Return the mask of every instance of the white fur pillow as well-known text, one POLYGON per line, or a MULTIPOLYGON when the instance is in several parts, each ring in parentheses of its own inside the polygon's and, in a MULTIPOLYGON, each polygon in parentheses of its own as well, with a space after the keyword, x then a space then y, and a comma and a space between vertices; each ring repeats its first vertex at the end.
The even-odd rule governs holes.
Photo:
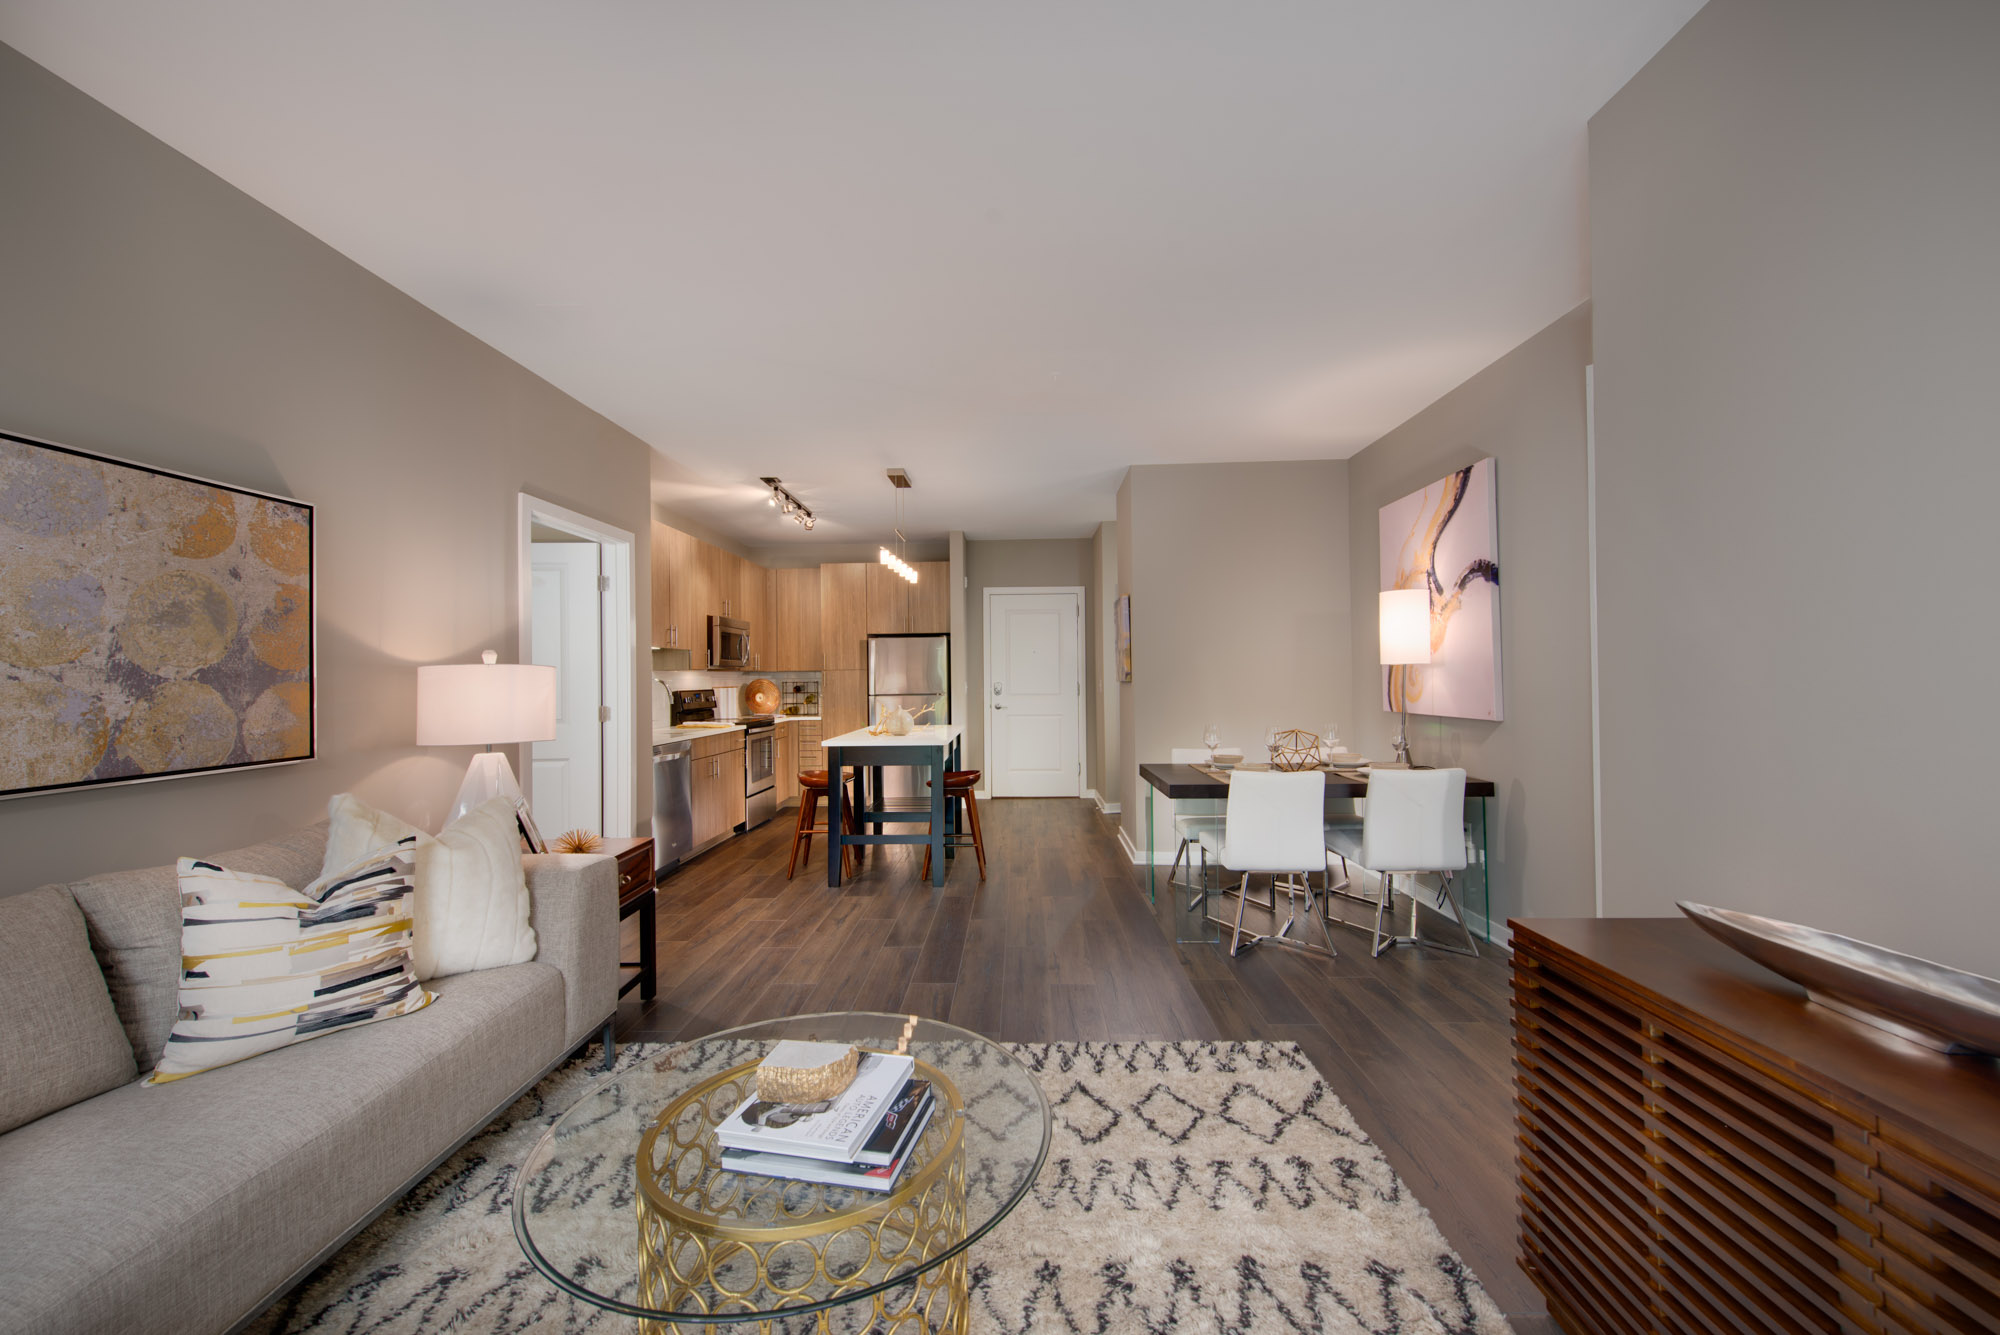
MULTIPOLYGON (((417 978, 423 980, 525 962, 534 959, 538 945, 532 928, 514 807, 507 798, 494 798, 474 808, 435 837, 418 832, 415 860, 415 927, 413 952, 417 978)), ((356 846, 364 854, 414 831, 395 817, 371 808, 347 793, 329 802, 328 866, 346 866, 356 846)))

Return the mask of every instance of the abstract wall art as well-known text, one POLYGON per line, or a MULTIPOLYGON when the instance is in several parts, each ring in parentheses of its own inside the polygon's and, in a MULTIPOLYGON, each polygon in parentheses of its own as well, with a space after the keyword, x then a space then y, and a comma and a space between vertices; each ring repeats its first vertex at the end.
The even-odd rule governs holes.
POLYGON ((316 754, 313 508, 300 502, 137 465, 11 433, 0 432, 0 798, 300 761, 316 754))
POLYGON ((1502 717, 1500 606, 1495 460, 1487 457, 1379 510, 1381 589, 1428 588, 1431 608, 1431 662, 1427 665, 1383 668, 1383 707, 1394 713, 1406 704, 1409 713, 1501 721, 1502 717))
POLYGON ((1115 602, 1115 645, 1120 683, 1131 683, 1132 677, 1130 595, 1120 595, 1115 602))

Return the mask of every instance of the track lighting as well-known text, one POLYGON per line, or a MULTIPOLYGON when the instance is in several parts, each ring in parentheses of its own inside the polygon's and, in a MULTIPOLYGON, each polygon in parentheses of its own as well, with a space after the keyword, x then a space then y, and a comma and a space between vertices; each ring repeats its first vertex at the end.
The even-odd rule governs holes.
POLYGON ((780 509, 780 513, 800 524, 804 530, 809 531, 814 527, 815 519, 811 511, 785 488, 777 477, 762 477, 761 481, 769 488, 768 503, 780 509))

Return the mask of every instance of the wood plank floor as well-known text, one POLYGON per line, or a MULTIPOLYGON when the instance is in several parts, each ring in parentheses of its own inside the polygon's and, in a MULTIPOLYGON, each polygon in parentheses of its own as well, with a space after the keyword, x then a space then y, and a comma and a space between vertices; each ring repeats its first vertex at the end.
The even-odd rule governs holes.
MULTIPOLYGON (((1552 1333, 1542 1301, 1514 1262, 1515 1222, 1507 965, 1499 951, 1479 960, 1407 947, 1372 961, 1361 933, 1337 931, 1337 961, 1266 946, 1233 960, 1219 947, 1174 945, 1164 909, 1147 905, 1144 874, 1119 852, 1114 821, 1083 801, 1016 799, 982 804, 989 870, 982 884, 969 849, 955 861, 942 890, 918 881, 920 851, 873 851, 863 872, 836 892, 826 889, 823 853, 786 881, 793 811, 692 861, 659 886, 659 992, 649 1004, 629 992, 618 1017, 620 1039, 672 1040, 784 1014, 840 1009, 912 1012, 962 1025, 1004 1042, 1121 1039, 1268 1039, 1299 1043, 1524 1335, 1552 1333)), ((626 958, 636 958, 636 918, 626 920, 626 958)))

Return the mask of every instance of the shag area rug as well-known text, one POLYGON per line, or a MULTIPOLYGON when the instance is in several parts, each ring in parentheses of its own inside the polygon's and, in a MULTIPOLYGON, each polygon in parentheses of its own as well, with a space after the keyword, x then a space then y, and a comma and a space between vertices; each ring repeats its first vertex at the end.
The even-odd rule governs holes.
MULTIPOLYGON (((1050 1102, 1055 1125, 1048 1160, 1027 1199, 971 1251, 972 1329, 982 1335, 1025 1335, 1029 1332, 1323 1333, 1502 1335, 1510 1329, 1496 1306, 1308 1060, 1290 1043, 1137 1043, 1013 1045, 1012 1051, 1035 1072, 1050 1102)), ((483 1335, 631 1331, 635 1323, 565 1296, 534 1271, 514 1239, 510 1216, 514 1173, 544 1129, 601 1075, 577 1062, 549 1077, 250 1329, 260 1335, 483 1335)), ((621 1068, 659 1054, 665 1045, 631 1044, 620 1051, 621 1068)), ((632 1181, 629 1159, 602 1167, 606 1180, 632 1181)))

